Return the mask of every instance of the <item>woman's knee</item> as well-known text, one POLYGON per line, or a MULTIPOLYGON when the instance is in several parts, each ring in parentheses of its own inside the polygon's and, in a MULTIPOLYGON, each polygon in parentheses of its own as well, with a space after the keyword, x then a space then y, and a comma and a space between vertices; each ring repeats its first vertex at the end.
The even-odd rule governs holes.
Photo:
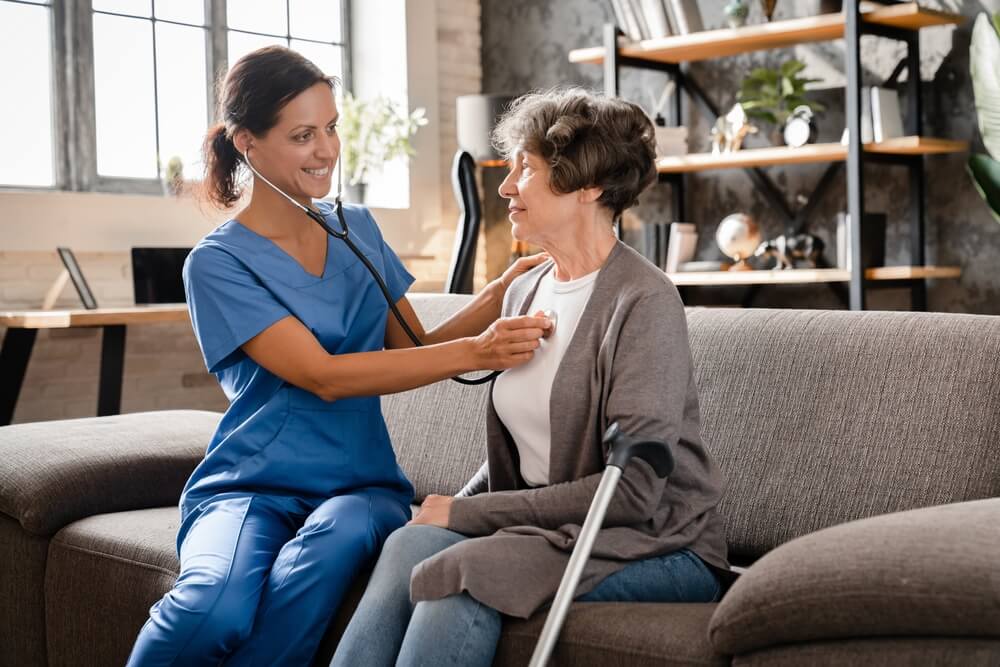
POLYGON ((382 549, 379 560, 400 568, 406 567, 410 570, 424 560, 462 539, 457 533, 433 526, 412 524, 398 529, 389 535, 382 549))
POLYGON ((216 646, 231 650, 247 639, 252 631, 259 599, 259 591, 248 590, 242 583, 228 577, 208 576, 198 577, 195 581, 179 582, 161 601, 157 613, 161 620, 189 637, 189 647, 204 651, 216 646), (185 633, 184 625, 190 626, 185 633))

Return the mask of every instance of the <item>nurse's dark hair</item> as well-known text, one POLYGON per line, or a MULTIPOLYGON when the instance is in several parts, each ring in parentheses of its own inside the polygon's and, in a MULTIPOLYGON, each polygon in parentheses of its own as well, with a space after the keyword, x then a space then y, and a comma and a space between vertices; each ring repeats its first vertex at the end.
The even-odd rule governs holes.
POLYGON ((285 47, 269 46, 254 51, 242 57, 231 67, 219 86, 218 122, 208 130, 203 145, 205 172, 203 186, 205 194, 210 201, 223 208, 231 207, 242 195, 241 168, 244 159, 233 143, 233 134, 240 129, 246 129, 259 137, 276 125, 280 111, 293 98, 318 83, 327 83, 333 90, 338 83, 336 78, 325 75, 316 65, 298 53, 285 47))
POLYGON ((657 179, 655 128, 643 110, 633 103, 589 92, 581 88, 558 88, 543 92, 530 93, 515 100, 494 129, 492 139, 499 152, 512 161, 521 150, 540 156, 550 167, 550 187, 555 193, 566 194, 583 188, 600 187, 603 192, 597 201, 611 211, 614 218, 636 203, 639 195, 657 179))

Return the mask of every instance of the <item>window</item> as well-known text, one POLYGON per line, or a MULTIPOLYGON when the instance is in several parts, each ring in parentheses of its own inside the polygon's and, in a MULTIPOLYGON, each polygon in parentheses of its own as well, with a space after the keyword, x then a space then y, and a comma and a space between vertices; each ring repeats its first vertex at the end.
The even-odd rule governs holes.
POLYGON ((343 81, 345 45, 343 37, 341 3, 328 0, 227 0, 228 60, 231 64, 253 50, 270 45, 280 45, 287 46, 303 54, 327 74, 332 75, 343 81))
POLYGON ((58 187, 63 189, 159 193, 169 160, 180 158, 186 178, 196 178, 202 171, 200 148, 205 131, 213 116, 214 72, 224 72, 230 62, 265 44, 283 44, 299 51, 328 73, 343 79, 347 63, 345 0, 82 0, 75 2, 0 0, 0 75, 6 100, 16 97, 18 104, 0 104, 0 145, 5 155, 18 157, 0 161, 0 186, 58 187))
POLYGON ((169 159, 180 158, 184 167, 200 166, 199 147, 208 122, 205 3, 194 0, 93 0, 93 38, 97 174, 101 176, 157 179, 162 177, 169 159))
POLYGON ((52 72, 52 9, 49 2, 16 2, 0 0, 0 79, 3 83, 3 102, 0 106, 0 144, 4 158, 0 160, 0 183, 22 186, 55 186, 55 163, 53 151, 54 132, 52 94, 53 89, 52 72))

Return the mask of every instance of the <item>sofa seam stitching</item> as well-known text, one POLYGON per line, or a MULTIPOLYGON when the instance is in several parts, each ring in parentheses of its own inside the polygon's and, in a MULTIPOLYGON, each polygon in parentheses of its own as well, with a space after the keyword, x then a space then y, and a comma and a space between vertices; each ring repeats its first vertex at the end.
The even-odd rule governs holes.
POLYGON ((178 573, 160 566, 125 557, 107 553, 68 543, 60 539, 53 539, 51 543, 60 547, 98 557, 106 558, 133 565, 146 569, 155 571, 172 576, 176 578, 178 573))

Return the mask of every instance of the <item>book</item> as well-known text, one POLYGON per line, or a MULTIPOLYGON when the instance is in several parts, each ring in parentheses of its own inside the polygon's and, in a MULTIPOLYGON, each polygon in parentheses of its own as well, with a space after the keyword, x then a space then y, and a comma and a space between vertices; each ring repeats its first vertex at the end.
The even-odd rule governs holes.
POLYGON ((676 272, 681 263, 688 262, 694 258, 698 235, 695 224, 690 223, 672 223, 670 227, 665 269, 669 273, 676 272))
POLYGON ((877 143, 893 138, 904 136, 902 117, 899 104, 899 97, 897 91, 891 89, 873 86, 870 90, 871 99, 872 131, 873 141, 877 143))
POLYGON ((670 26, 665 8, 662 0, 640 0, 640 6, 646 22, 651 38, 660 38, 670 36, 670 26))
POLYGON ((639 41, 643 39, 642 34, 637 19, 633 10, 632 0, 619 0, 624 20, 624 24, 621 26, 626 35, 633 41, 639 41))
POLYGON ((636 23, 641 40, 650 39, 650 32, 643 13, 641 5, 641 0, 625 0, 627 5, 631 8, 631 12, 636 23))
POLYGON ((669 21, 675 32, 680 35, 690 34, 704 30, 702 19, 697 4, 696 0, 664 0, 667 11, 668 11, 669 21))

